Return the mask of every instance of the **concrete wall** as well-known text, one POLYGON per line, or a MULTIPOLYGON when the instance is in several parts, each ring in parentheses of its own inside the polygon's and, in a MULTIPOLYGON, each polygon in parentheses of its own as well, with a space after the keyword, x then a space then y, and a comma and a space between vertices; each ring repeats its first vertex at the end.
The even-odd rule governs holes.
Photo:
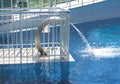
POLYGON ((71 9, 70 18, 71 16, 71 22, 73 23, 77 23, 91 21, 102 19, 106 19, 111 18, 120 17, 120 0, 105 0, 105 1, 98 3, 85 6, 81 7, 79 7, 71 9))

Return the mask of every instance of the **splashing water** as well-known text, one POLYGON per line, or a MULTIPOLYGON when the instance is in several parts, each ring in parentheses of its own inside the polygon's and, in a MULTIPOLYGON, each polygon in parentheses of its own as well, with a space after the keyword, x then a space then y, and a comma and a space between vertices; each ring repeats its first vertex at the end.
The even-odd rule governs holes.
MULTIPOLYGON (((92 48, 89 44, 89 43, 85 37, 79 29, 75 26, 73 25, 75 24, 70 23, 73 27, 78 33, 82 39, 83 41, 83 42, 87 48, 87 51, 86 49, 81 51, 84 53, 86 53, 90 54, 96 58, 113 58, 117 56, 120 56, 120 48, 110 47, 96 48, 92 48)), ((90 55, 85 55, 87 54, 83 55, 83 57, 89 56, 90 55)))
POLYGON ((84 44, 85 44, 89 53, 93 55, 93 51, 90 45, 89 44, 89 43, 85 37, 79 29, 75 26, 73 25, 75 24, 70 23, 73 27, 78 33, 82 39, 84 44))
POLYGON ((101 48, 93 49, 94 56, 97 58, 113 58, 117 56, 120 56, 120 48, 108 47, 103 47, 105 48, 101 48))

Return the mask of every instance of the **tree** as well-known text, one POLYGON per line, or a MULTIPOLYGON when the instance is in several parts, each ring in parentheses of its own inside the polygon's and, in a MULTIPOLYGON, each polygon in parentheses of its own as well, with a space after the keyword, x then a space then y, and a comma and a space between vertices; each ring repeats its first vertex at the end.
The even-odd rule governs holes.
POLYGON ((17 3, 17 6, 21 8, 23 7, 27 7, 27 2, 23 1, 21 1, 17 3))

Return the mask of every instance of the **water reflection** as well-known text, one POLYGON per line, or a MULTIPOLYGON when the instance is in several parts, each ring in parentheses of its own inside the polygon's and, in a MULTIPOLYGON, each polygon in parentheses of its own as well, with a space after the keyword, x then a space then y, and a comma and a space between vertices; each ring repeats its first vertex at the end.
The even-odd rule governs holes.
POLYGON ((0 80, 1 84, 19 84, 17 83, 22 84, 35 84, 33 83, 38 84, 72 84, 69 81, 69 73, 70 75, 69 68, 69 62, 45 62, 41 63, 36 63, 32 64, 34 63, 28 64, 18 64, 4 65, 0 65, 0 80))

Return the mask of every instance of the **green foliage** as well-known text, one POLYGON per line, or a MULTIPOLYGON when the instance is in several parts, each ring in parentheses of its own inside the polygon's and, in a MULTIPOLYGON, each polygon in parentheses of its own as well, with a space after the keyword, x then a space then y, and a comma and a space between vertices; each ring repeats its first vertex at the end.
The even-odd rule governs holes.
POLYGON ((29 5, 31 9, 32 8, 35 8, 46 7, 55 5, 61 3, 68 1, 72 1, 74 0, 19 0, 19 1, 17 4, 17 0, 12 0, 12 3, 11 0, 0 0, 0 8, 3 6, 4 8, 11 7, 15 7, 15 5, 16 5, 21 8, 22 7, 27 7, 29 5), (28 3, 31 2, 29 3, 31 4, 26 4, 28 3), (28 2, 26 1, 30 1, 28 2), (2 3, 2 1, 3 1, 3 2, 2 3), (3 4, 4 5, 2 5, 2 4, 3 4))
POLYGON ((23 7, 27 7, 27 2, 23 1, 19 1, 21 2, 17 3, 17 6, 21 8, 23 7))
POLYGON ((31 8, 35 7, 39 7, 43 5, 39 4, 42 3, 42 0, 30 0, 30 6, 31 8))
POLYGON ((61 3, 66 2, 66 0, 56 0, 56 3, 61 3))

